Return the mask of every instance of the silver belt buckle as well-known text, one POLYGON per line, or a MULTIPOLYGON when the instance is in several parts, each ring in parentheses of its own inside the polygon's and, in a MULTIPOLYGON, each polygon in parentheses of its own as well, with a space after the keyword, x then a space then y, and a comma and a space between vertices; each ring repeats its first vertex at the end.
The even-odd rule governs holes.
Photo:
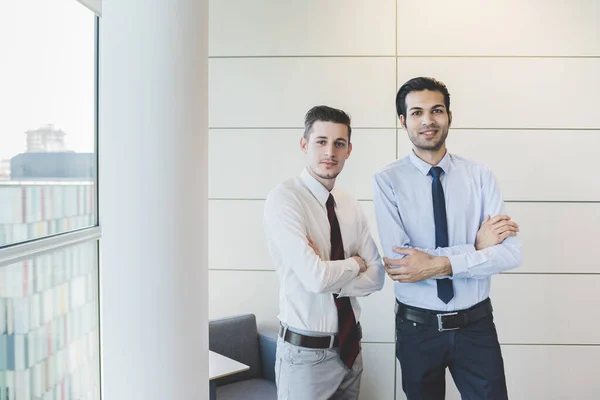
POLYGON ((330 340, 329 349, 332 349, 334 346, 335 336, 336 336, 335 334, 331 334, 330 336, 330 340))
POLYGON ((438 323, 438 331, 441 332, 445 331, 456 330, 460 327, 444 328, 444 317, 457 315, 459 313, 457 312, 453 312, 449 313, 446 313, 436 314, 438 323))

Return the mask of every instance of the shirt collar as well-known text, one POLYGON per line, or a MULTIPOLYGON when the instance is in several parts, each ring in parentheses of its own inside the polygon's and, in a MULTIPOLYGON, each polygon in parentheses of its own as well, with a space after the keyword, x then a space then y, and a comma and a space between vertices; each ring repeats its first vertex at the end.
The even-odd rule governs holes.
POLYGON ((310 174, 306 168, 302 172, 300 176, 302 180, 309 190, 322 206, 325 206, 330 194, 330 192, 318 181, 310 174))
MULTIPOLYGON (((410 160, 415 167, 424 175, 428 175, 430 170, 432 166, 421 159, 415 154, 413 149, 409 156, 410 160)), ((440 162, 436 166, 440 166, 447 175, 450 167, 451 162, 450 161, 450 156, 447 150, 446 153, 440 162)))

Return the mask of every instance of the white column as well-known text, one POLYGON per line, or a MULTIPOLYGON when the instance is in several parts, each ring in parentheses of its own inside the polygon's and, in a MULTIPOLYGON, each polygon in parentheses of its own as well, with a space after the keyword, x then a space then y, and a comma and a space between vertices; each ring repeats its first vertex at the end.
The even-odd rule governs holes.
POLYGON ((207 160, 208 0, 116 0, 103 2, 100 41, 100 219, 103 235, 101 242, 101 338, 104 399, 151 400, 195 400, 208 398, 207 200, 207 160))

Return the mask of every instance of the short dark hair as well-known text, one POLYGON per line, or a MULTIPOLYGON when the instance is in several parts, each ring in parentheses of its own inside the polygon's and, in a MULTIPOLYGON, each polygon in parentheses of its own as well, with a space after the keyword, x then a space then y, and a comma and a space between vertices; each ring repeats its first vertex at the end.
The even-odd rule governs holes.
POLYGON ((348 129, 348 142, 350 142, 351 132, 351 118, 347 113, 342 110, 323 105, 312 107, 305 116, 305 123, 304 138, 308 141, 313 126, 316 121, 331 122, 345 125, 348 129))
POLYGON ((409 93, 415 91, 422 91, 426 90, 439 92, 443 94, 445 106, 448 113, 450 112, 450 95, 445 84, 433 78, 425 77, 418 77, 409 80, 400 87, 396 97, 396 108, 398 116, 403 115, 406 117, 406 98, 409 93))

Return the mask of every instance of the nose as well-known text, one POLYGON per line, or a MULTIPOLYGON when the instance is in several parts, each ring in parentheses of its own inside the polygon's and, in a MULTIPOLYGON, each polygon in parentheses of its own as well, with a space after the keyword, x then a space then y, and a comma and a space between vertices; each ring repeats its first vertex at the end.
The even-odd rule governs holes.
POLYGON ((326 147, 326 155, 330 157, 332 157, 334 153, 335 145, 335 143, 333 142, 331 143, 329 143, 326 147))
POLYGON ((433 119, 431 113, 425 112, 423 113, 423 117, 421 121, 423 125, 430 125, 433 121, 433 119))

